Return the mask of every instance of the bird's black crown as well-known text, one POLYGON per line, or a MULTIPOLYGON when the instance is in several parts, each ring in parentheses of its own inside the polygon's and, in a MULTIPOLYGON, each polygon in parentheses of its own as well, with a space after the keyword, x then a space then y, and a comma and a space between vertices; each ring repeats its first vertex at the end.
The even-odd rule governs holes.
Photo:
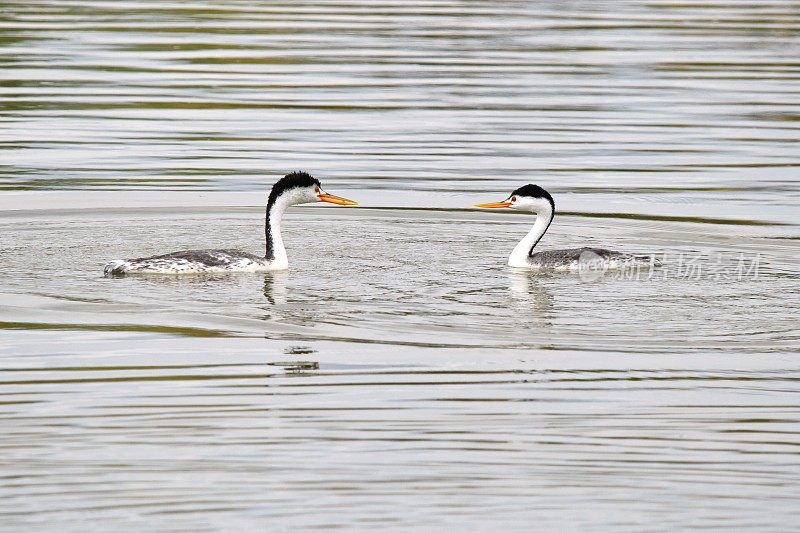
POLYGON ((316 186, 320 186, 320 181, 304 171, 296 171, 288 174, 275 183, 270 193, 267 205, 268 209, 274 204, 278 197, 289 189, 316 186))
POLYGON ((319 186, 321 182, 306 172, 302 171, 296 171, 288 174, 278 181, 272 189, 281 188, 284 190, 296 187, 308 187, 316 185, 319 186))
POLYGON ((546 199, 550 203, 552 208, 554 209, 554 201, 551 195, 546 190, 539 186, 534 184, 527 184, 513 191, 511 195, 522 196, 546 199))

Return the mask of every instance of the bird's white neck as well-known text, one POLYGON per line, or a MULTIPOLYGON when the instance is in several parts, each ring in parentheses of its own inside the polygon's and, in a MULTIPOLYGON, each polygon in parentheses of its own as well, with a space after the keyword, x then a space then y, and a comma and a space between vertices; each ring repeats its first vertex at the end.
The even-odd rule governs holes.
POLYGON ((284 269, 288 268, 288 258, 282 238, 281 229, 281 223, 282 217, 287 208, 291 205, 290 200, 286 195, 279 196, 273 205, 268 207, 265 224, 266 246, 265 258, 269 261, 274 269, 284 269))
POLYGON ((512 267, 528 267, 528 259, 533 252, 533 249, 545 233, 553 219, 554 213, 551 208, 538 210, 536 222, 528 233, 515 247, 509 256, 508 265, 512 267))

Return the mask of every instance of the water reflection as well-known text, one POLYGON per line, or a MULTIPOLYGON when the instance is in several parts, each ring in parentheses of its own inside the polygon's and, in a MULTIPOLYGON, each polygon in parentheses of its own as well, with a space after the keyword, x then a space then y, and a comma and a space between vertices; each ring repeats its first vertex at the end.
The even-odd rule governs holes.
POLYGON ((290 374, 296 376, 310 375, 312 370, 319 370, 319 364, 317 361, 307 360, 295 360, 291 361, 276 361, 267 363, 268 365, 283 368, 287 374, 290 374))
POLYGON ((509 286, 513 311, 520 316, 530 319, 532 325, 546 328, 552 326, 553 312, 554 305, 552 292, 546 286, 546 278, 532 273, 511 269, 508 273, 509 286))
POLYGON ((263 295, 272 306, 276 306, 285 305, 288 301, 288 296, 287 283, 289 274, 288 271, 276 271, 265 274, 263 280, 263 295))

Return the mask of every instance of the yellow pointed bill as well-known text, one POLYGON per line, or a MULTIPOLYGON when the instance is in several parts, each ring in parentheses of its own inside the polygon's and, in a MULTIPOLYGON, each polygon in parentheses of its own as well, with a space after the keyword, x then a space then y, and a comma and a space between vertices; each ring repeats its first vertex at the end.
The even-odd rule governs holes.
POLYGON ((351 200, 341 197, 333 195, 326 193, 319 193, 319 201, 339 205, 352 206, 359 204, 355 201, 351 200))
POLYGON ((503 201, 499 202, 495 202, 487 203, 475 204, 475 207, 484 208, 506 208, 511 206, 511 202, 507 201, 503 201))

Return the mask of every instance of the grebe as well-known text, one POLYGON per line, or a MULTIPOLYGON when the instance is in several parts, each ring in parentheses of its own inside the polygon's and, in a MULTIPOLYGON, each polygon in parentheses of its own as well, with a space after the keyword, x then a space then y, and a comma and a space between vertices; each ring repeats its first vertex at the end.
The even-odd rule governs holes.
POLYGON ((508 208, 535 213, 538 218, 529 233, 518 243, 509 256, 508 265, 512 267, 546 271, 561 270, 580 270, 588 267, 605 269, 637 268, 654 267, 660 264, 654 257, 633 255, 598 248, 588 247, 544 251, 533 253, 534 249, 549 227, 555 215, 555 205, 552 196, 538 185, 528 184, 513 191, 508 199, 500 202, 477 204, 476 207, 487 208, 508 208))
POLYGON ((280 229, 281 218, 286 209, 292 205, 314 202, 325 202, 340 205, 358 205, 355 201, 328 194, 323 191, 319 180, 304 172, 293 172, 277 181, 270 192, 266 208, 265 224, 266 252, 263 257, 235 250, 222 249, 202 250, 188 250, 150 257, 112 261, 104 267, 105 276, 115 276, 129 274, 172 274, 218 272, 255 272, 284 270, 288 268, 288 260, 280 229))

